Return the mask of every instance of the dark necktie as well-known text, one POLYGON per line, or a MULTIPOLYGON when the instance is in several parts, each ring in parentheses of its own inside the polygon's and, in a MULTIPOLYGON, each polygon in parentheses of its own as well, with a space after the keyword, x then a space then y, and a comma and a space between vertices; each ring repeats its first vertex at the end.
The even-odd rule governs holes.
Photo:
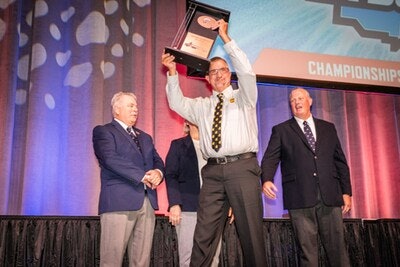
POLYGON ((219 93, 217 96, 219 100, 215 108, 212 129, 212 148, 216 151, 218 152, 221 146, 221 124, 222 116, 223 98, 223 94, 219 93))
POLYGON ((310 127, 307 122, 308 121, 304 121, 303 123, 304 127, 304 132, 307 140, 313 151, 315 152, 315 142, 316 142, 310 127))
POLYGON ((133 127, 128 127, 127 130, 130 136, 135 143, 141 153, 142 153, 141 147, 139 141, 132 128, 133 127))

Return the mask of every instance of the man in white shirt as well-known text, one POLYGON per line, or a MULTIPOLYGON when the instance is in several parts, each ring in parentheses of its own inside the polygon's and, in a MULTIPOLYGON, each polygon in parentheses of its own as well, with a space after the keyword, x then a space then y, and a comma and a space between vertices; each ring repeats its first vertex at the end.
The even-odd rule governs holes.
POLYGON ((168 68, 166 90, 170 108, 186 119, 198 125, 200 134, 200 147, 203 155, 207 160, 207 164, 202 168, 203 185, 200 193, 197 223, 194 236, 194 242, 191 259, 191 266, 210 266, 228 214, 229 206, 232 208, 246 266, 266 266, 263 227, 263 212, 260 179, 261 171, 256 156, 258 149, 258 133, 256 111, 257 94, 256 77, 247 56, 228 35, 228 24, 221 19, 218 23, 218 34, 225 43, 224 47, 230 58, 238 78, 238 89, 234 91, 231 85, 231 74, 228 64, 224 59, 217 57, 210 60, 209 70, 205 78, 210 84, 213 90, 212 95, 207 98, 188 98, 183 96, 180 86, 173 55, 166 53, 162 54, 162 64, 168 68), (219 101, 222 101, 219 141, 213 142, 213 125, 215 121, 215 109, 219 101))

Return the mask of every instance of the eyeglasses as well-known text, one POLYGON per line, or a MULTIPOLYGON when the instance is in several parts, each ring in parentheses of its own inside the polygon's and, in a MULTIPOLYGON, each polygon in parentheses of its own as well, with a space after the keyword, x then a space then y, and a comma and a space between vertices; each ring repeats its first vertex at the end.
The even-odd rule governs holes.
POLYGON ((226 73, 229 71, 229 68, 225 67, 222 68, 209 70, 208 73, 210 75, 217 75, 217 73, 225 74, 226 73))

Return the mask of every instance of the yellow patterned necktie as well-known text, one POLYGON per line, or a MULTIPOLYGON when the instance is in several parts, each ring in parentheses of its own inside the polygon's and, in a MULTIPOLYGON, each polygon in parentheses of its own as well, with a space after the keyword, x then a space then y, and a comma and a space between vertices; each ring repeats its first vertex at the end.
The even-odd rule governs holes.
POLYGON ((221 124, 222 116, 223 98, 223 94, 219 93, 217 96, 219 100, 215 108, 212 129, 212 148, 216 151, 218 152, 221 147, 221 124))

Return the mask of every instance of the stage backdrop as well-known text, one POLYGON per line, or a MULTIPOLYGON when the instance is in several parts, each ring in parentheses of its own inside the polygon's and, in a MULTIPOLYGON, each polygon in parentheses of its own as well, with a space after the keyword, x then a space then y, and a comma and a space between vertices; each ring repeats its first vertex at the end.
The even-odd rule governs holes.
MULTIPOLYGON (((230 21, 235 25, 231 33, 240 36, 239 45, 248 50, 248 54, 256 73, 260 78, 276 77, 325 82, 328 86, 330 81, 354 84, 375 85, 391 87, 386 91, 400 93, 400 30, 400 2, 391 0, 366 0, 362 1, 348 0, 337 1, 317 0, 254 1, 244 9, 242 0, 223 1, 219 0, 202 0, 202 2, 229 10, 231 14, 230 21)), ((220 42, 217 42, 211 55, 225 56, 220 42)))
MULTIPOLYGON (((171 140, 182 136, 182 119, 168 108, 165 92, 165 72, 160 63, 161 54, 164 47, 170 45, 186 11, 185 0, 173 0, 153 1, 148 0, 102 1, 94 0, 48 1, 40 0, 34 1, 10 0, 0 2, 0 206, 0 213, 6 215, 96 215, 100 184, 99 169, 92 147, 92 130, 94 126, 111 121, 110 99, 114 93, 121 90, 131 91, 138 95, 140 115, 137 126, 152 135, 160 155, 165 159, 171 140)), ((373 218, 400 218, 400 204, 397 195, 400 190, 400 96, 346 91, 338 91, 319 88, 309 88, 314 99, 313 112, 315 116, 335 123, 350 165, 354 192, 353 207, 350 217, 373 218)), ((260 160, 266 148, 272 126, 291 117, 287 99, 291 87, 286 85, 258 84, 259 100, 258 104, 259 126, 260 160)), ((185 78, 186 70, 182 66, 180 79, 185 94, 192 97, 210 95, 209 91, 202 80, 185 78)), ((240 43, 251 36, 256 36, 263 26, 247 28, 238 32, 241 27, 233 22, 230 27, 232 37, 240 43)), ((280 217, 287 212, 282 207, 282 195, 275 201, 265 200, 265 217, 280 217)), ((158 188, 161 215, 166 213, 168 203, 164 183, 158 188)), ((282 31, 288 30, 286 23, 275 26, 282 31)), ((252 47, 247 47, 244 52, 252 54, 252 47)), ((278 171, 276 178, 279 185, 280 175, 278 171)))

